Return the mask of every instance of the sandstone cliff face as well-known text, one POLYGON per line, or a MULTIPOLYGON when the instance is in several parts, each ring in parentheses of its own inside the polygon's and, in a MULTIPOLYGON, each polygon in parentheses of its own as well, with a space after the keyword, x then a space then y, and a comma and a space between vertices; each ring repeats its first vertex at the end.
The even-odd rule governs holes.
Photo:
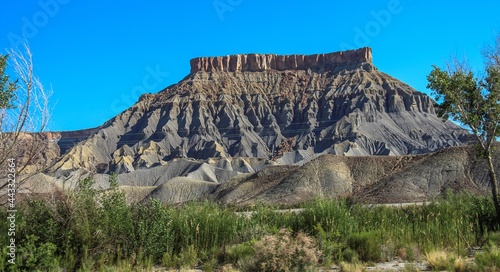
POLYGON ((362 48, 362 49, 326 54, 302 55, 288 55, 260 54, 255 54, 235 55, 220 57, 206 57, 196 58, 191 60, 191 74, 199 72, 256 72, 270 70, 282 71, 289 70, 303 70, 322 71, 333 70, 338 67, 349 65, 356 65, 364 63, 372 63, 372 55, 371 48, 362 48))
POLYGON ((55 171, 97 167, 99 171, 131 172, 139 169, 162 165, 175 158, 182 157, 206 160, 213 157, 252 157, 266 159, 277 159, 282 157, 293 163, 294 152, 311 155, 322 153, 345 155, 399 155, 424 153, 464 143, 468 139, 467 132, 450 122, 444 122, 436 116, 433 100, 407 85, 377 70, 372 63, 371 49, 364 48, 359 50, 306 56, 298 55, 283 56, 255 54, 208 58, 196 58, 191 61, 191 73, 179 83, 164 90, 157 94, 144 96, 132 107, 110 120, 97 130, 86 140, 73 147, 51 170, 55 171))

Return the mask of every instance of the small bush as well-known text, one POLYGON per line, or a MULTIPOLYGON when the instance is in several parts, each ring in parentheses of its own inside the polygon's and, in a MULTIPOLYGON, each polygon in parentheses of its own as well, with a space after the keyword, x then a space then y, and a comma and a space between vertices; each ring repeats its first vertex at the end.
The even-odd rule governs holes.
POLYGON ((352 234, 352 235, 348 237, 348 241, 347 241, 349 248, 350 248, 356 251, 361 261, 368 262, 375 262, 381 260, 381 247, 382 243, 381 234, 378 232, 363 232, 361 233, 352 234))
POLYGON ((475 256, 476 267, 478 271, 496 271, 500 270, 500 249, 496 246, 492 246, 488 248, 487 247, 486 251, 477 253, 475 256))
POLYGON ((169 253, 165 253, 162 259, 162 265, 168 268, 191 268, 195 267, 198 263, 198 254, 194 246, 190 246, 185 249, 186 250, 181 251, 178 255, 174 255, 169 253))
POLYGON ((354 263, 359 262, 359 258, 358 254, 355 250, 348 248, 343 252, 342 258, 343 256, 343 260, 350 263, 354 263))
POLYGON ((278 234, 265 236, 254 244, 253 248, 255 252, 255 256, 254 263, 256 268, 260 271, 304 271, 318 264, 321 253, 317 248, 313 239, 302 233, 298 233, 296 237, 292 237, 289 231, 285 229, 281 229, 278 234))
POLYGON ((488 244, 498 246, 500 246, 500 232, 489 232, 488 235, 487 240, 488 244))
POLYGON ((245 242, 240 244, 231 246, 230 247, 226 249, 225 256, 225 261, 229 263, 236 263, 240 260, 248 258, 254 256, 255 252, 253 248, 253 244, 250 242, 245 242))
POLYGON ((19 257, 15 259, 17 262, 16 264, 19 269, 23 271, 53 271, 58 267, 58 263, 57 259, 55 255, 56 247, 53 243, 38 243, 39 238, 33 235, 29 235, 22 243, 18 253, 19 257))
POLYGON ((414 261, 413 260, 413 252, 407 247, 402 247, 397 250, 396 255, 397 256, 402 260, 414 261))
POLYGON ((420 259, 420 253, 418 246, 414 245, 408 245, 403 247, 402 247, 397 250, 396 255, 400 258, 405 261, 412 262, 420 259))
POLYGON ((203 271, 206 272, 211 272, 215 271, 217 266, 218 266, 218 262, 217 259, 213 258, 208 260, 203 263, 203 271))
POLYGON ((437 251, 431 251, 425 254, 426 260, 432 269, 441 271, 442 270, 447 270, 453 262, 454 260, 453 256, 451 256, 448 252, 439 250, 440 251, 435 250, 437 251))
MULTIPOLYGON (((318 245, 323 254, 322 257, 322 266, 329 266, 333 263, 335 263, 342 260, 343 252, 345 251, 346 245, 344 239, 339 231, 334 231, 326 232, 319 223, 314 229, 317 233, 318 245)), ((349 258, 349 262, 350 260, 353 258, 349 258)))

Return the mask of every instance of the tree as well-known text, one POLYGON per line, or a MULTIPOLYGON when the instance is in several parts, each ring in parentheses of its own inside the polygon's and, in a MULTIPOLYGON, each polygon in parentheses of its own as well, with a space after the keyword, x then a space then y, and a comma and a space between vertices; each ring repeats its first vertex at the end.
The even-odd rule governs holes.
MULTIPOLYGON (((46 91, 39 79, 35 75, 32 54, 29 45, 25 44, 18 50, 11 49, 4 55, 0 55, 0 178, 5 178, 9 160, 15 159, 16 165, 16 174, 22 173, 31 165, 36 161, 41 159, 43 152, 47 145, 47 140, 44 133, 49 120, 49 102, 50 92, 46 91), (11 68, 12 71, 10 77, 6 68, 11 68), (11 80, 12 76, 16 80, 11 80)), ((18 188, 23 179, 18 179, 16 184, 18 188)), ((0 189, 4 189, 8 184, 0 184, 0 189)))
POLYGON ((0 109, 13 108, 11 103, 14 99, 15 92, 17 88, 16 82, 12 82, 9 77, 6 73, 6 69, 7 65, 8 55, 0 55, 0 109))
POLYGON ((447 64, 447 70, 443 70, 434 65, 433 69, 427 78, 428 82, 428 88, 432 90, 435 95, 438 102, 438 115, 444 119, 452 119, 461 123, 469 128, 476 140, 477 149, 481 157, 486 160, 489 176, 489 181, 490 185, 497 218, 497 222, 500 222, 500 214, 499 191, 496 172, 493 162, 493 151, 495 147, 495 143, 500 135, 500 34, 496 39, 494 44, 486 47, 483 51, 483 55, 485 59, 485 76, 481 79, 477 78, 465 62, 461 62, 454 58, 452 62, 447 64))

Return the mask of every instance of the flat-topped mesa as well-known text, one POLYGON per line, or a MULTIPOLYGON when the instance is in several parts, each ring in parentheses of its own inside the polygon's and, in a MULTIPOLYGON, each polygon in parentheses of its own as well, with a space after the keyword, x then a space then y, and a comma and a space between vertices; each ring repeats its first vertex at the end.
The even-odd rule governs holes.
POLYGON ((203 57, 195 58, 190 61, 191 67, 191 74, 201 71, 210 72, 216 72, 220 71, 227 72, 234 72, 238 71, 243 72, 253 72, 269 70, 305 70, 309 69, 314 70, 331 70, 341 65, 368 63, 372 64, 372 50, 368 47, 360 49, 323 54, 303 55, 286 55, 264 54, 244 54, 216 57, 203 57))

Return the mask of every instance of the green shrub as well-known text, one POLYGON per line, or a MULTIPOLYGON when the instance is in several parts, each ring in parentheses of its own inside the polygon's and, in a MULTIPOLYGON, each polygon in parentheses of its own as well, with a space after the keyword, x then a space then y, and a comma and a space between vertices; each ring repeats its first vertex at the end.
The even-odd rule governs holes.
POLYGON ((165 253, 172 254, 174 247, 174 242, 175 238, 172 229, 172 217, 166 208, 162 206, 161 202, 157 200, 153 200, 153 201, 132 207, 134 231, 134 239, 135 249, 139 252, 135 253, 138 255, 150 256, 155 263, 160 263, 165 253))
POLYGON ((206 272, 211 272, 216 271, 216 269, 218 265, 218 260, 214 258, 208 260, 203 263, 203 271, 206 272))
POLYGON ((381 260, 381 248, 382 240, 380 232, 364 232, 360 233, 354 234, 348 237, 347 241, 348 247, 356 251, 361 261, 368 262, 375 262, 381 260))
POLYGON ((19 244, 16 260, 16 267, 22 271, 51 271, 55 270, 58 266, 58 261, 55 255, 56 247, 53 243, 42 243, 36 242, 40 239, 38 237, 33 235, 29 235, 23 240, 19 244))
POLYGON ((355 263, 359 262, 359 257, 358 253, 355 250, 348 248, 344 250, 342 255, 342 259, 347 262, 351 263, 355 263))
POLYGON ((233 245, 227 248, 225 252, 225 262, 228 263, 236 263, 240 260, 251 257, 255 254, 252 241, 248 241, 237 245, 233 245))
POLYGON ((346 259, 342 257, 344 253, 343 253, 347 246, 345 240, 338 231, 334 231, 326 232, 320 224, 315 227, 317 234, 318 245, 323 254, 322 257, 322 262, 324 266, 329 266, 330 264, 338 262, 346 259))
POLYGON ((186 249, 181 251, 178 255, 174 255, 168 252, 165 253, 162 260, 162 265, 168 268, 191 268, 195 267, 198 263, 198 254, 193 245, 186 248, 186 249))
POLYGON ((125 199, 125 195, 120 189, 116 187, 115 175, 112 174, 110 178, 111 185, 111 189, 100 193, 98 200, 98 208, 99 218, 90 218, 96 220, 93 234, 95 239, 100 239, 101 241, 98 245, 101 251, 106 251, 106 254, 115 257, 117 261, 124 257, 128 257, 134 252, 134 235, 130 235, 134 232, 134 220, 132 210, 127 204, 125 199))
POLYGON ((36 200, 30 200, 26 203, 27 207, 23 209, 25 213, 24 216, 27 222, 25 223, 30 226, 30 233, 38 237, 42 241, 55 241, 60 235, 59 230, 59 226, 57 220, 57 214, 54 208, 54 204, 47 201, 34 199, 36 200))
POLYGON ((179 262, 179 267, 182 268, 191 268, 195 267, 198 263, 198 254, 194 246, 189 246, 188 248, 180 253, 178 258, 179 262))
POLYGON ((489 232, 487 236, 487 244, 496 246, 500 246, 500 232, 489 232))
POLYGON ((496 246, 491 246, 486 248, 485 252, 480 252, 475 254, 475 261, 477 269, 477 271, 499 271, 500 269, 500 249, 496 246))
POLYGON ((165 252, 162 257, 161 261, 161 265, 167 268, 176 268, 178 265, 177 260, 174 255, 170 252, 165 252))

